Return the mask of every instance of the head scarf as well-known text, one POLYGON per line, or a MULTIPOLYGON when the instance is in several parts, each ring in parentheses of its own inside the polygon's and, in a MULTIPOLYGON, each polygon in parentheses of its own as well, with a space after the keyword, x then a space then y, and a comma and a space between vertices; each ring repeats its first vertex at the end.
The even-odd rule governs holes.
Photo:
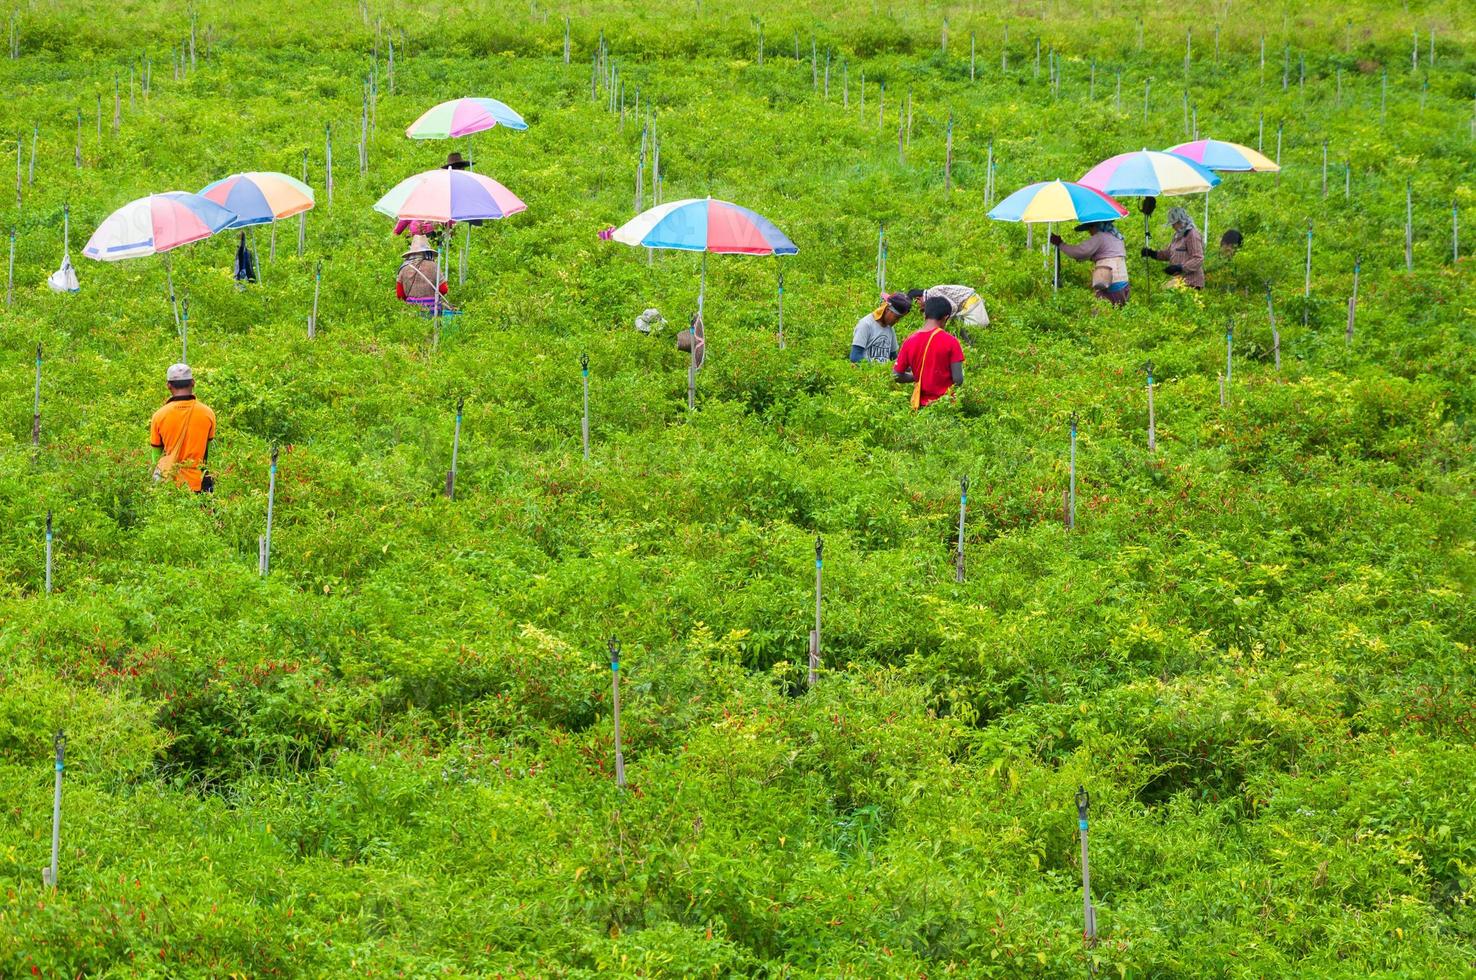
POLYGON ((1114 223, 1105 221, 1097 223, 1095 227, 1096 231, 1103 232, 1119 240, 1123 240, 1123 235, 1114 223))
POLYGON ((1170 209, 1167 218, 1170 225, 1185 225, 1184 231, 1178 234, 1186 234, 1190 231, 1195 230, 1195 225, 1193 220, 1185 208, 1176 206, 1170 209))

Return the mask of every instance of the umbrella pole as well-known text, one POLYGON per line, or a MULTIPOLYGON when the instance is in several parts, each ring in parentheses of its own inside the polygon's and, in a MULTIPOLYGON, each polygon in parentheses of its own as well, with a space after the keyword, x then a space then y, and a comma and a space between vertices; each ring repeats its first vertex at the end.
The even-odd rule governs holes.
POLYGON ((698 313, 700 317, 704 311, 705 283, 707 267, 707 252, 704 250, 701 265, 698 304, 698 313))
MULTIPOLYGON (((1060 252, 1059 248, 1053 248, 1054 253, 1053 266, 1053 295, 1057 293, 1059 288, 1060 270, 1060 252)), ((1048 225, 1048 234, 1053 233, 1053 222, 1048 225)))
POLYGON ((180 325, 180 317, 178 305, 172 280, 171 259, 169 253, 165 251, 163 261, 165 268, 167 289, 177 331, 180 325))
MULTIPOLYGON (((697 363, 697 339, 694 325, 689 328, 691 335, 690 353, 688 371, 688 408, 690 412, 695 409, 695 386, 697 363)), ((707 263, 707 252, 704 250, 702 259, 700 277, 697 320, 701 321, 703 314, 705 298, 705 286, 707 263)))
MULTIPOLYGON (((1151 292, 1152 272, 1151 260, 1144 256, 1145 271, 1144 284, 1145 291, 1151 292)), ((1151 214, 1145 213, 1145 240, 1144 248, 1151 248, 1151 214)))
POLYGON ((1209 235, 1210 194, 1207 190, 1205 195, 1202 237, 1206 246, 1208 245, 1209 235))

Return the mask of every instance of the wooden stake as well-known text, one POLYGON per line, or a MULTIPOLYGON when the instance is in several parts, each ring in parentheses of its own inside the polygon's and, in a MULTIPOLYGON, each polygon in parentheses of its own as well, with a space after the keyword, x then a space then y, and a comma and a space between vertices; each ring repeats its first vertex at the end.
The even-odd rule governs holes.
POLYGON ((582 423, 581 427, 582 435, 583 455, 584 461, 588 462, 590 456, 589 419, 589 358, 587 353, 582 353, 580 359, 583 395, 582 423))
POLYGON ((316 262, 314 281, 314 290, 312 308, 308 320, 308 339, 315 339, 318 320, 318 311, 321 281, 322 260, 320 259, 316 262))
POLYGON ((1268 311, 1268 316, 1272 338, 1273 355, 1275 368, 1279 372, 1281 366, 1280 345, 1280 337, 1275 316, 1271 289, 1268 283, 1266 291, 1266 299, 1268 311))
POLYGON ((960 478, 960 504, 955 562, 956 582, 962 583, 965 579, 965 527, 967 496, 969 485, 969 477, 965 475, 960 478))
POLYGON ((1350 346, 1354 335, 1360 270, 1361 266, 1361 255, 1355 262, 1352 291, 1349 300, 1347 322, 1345 337, 1345 344, 1350 346))
POLYGON ((42 345, 38 343, 36 348, 34 392, 33 399, 33 415, 31 437, 31 443, 34 448, 39 448, 41 418, 40 409, 40 395, 43 354, 42 345))
POLYGON ((1412 214, 1412 181, 1407 181, 1406 190, 1406 217, 1405 240, 1405 254, 1407 271, 1412 271, 1413 267, 1412 253, 1413 241, 1412 214))
POLYGON ((278 462, 278 447, 272 446, 269 475, 268 502, 265 533, 263 538, 262 549, 259 564, 259 575, 264 578, 269 574, 270 566, 271 542, 273 523, 275 486, 278 462))
POLYGON ((821 659, 822 576, 823 554, 823 539, 818 534, 815 543, 815 625, 811 637, 807 686, 812 688, 816 681, 821 659))
MULTIPOLYGON (((445 482, 445 495, 448 500, 454 500, 459 448, 459 436, 462 424, 464 401, 464 397, 458 399, 456 409, 453 436, 453 444, 450 467, 445 482)), ((584 458, 588 458, 587 447, 584 458)))
MULTIPOLYGON (((53 821, 51 840, 51 859, 49 867, 43 870, 44 885, 54 891, 58 886, 62 790, 66 735, 59 728, 54 737, 54 776, 53 821)), ((51 519, 48 513, 48 526, 51 519)))
POLYGON ((947 123, 945 169, 945 192, 951 192, 951 167, 953 152, 953 119, 951 111, 947 123))
POLYGON ((1147 447, 1150 452, 1156 451, 1156 426, 1154 396, 1153 365, 1151 360, 1144 364, 1147 377, 1147 404, 1148 412, 1147 447))
POLYGON ((331 132, 331 122, 325 125, 325 184, 329 208, 331 208, 333 200, 333 178, 331 132))
POLYGON ((625 769, 620 726, 620 655, 621 645, 618 639, 612 636, 607 642, 612 674, 612 716, 616 783, 618 788, 623 791, 626 785, 625 769))
POLYGON ((1070 418, 1070 442, 1068 503, 1067 512, 1067 529, 1074 529, 1075 523, 1076 497, 1076 453, 1078 418, 1074 411, 1070 418))
POLYGON ((48 510, 45 523, 44 562, 44 594, 50 594, 53 589, 53 517, 52 512, 48 510))

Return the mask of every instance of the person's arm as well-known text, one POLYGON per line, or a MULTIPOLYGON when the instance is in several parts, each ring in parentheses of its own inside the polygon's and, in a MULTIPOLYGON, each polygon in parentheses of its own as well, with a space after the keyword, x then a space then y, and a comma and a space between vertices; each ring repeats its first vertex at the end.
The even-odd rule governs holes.
POLYGON ((396 285, 396 294, 398 299, 402 301, 406 299, 406 293, 404 283, 397 280, 396 285))
POLYGON ((900 358, 900 350, 894 365, 894 380, 900 384, 916 382, 910 363, 910 352, 908 358, 900 358))
POLYGON ((150 425, 150 445, 152 452, 152 457, 155 469, 159 461, 162 456, 164 447, 162 435, 159 429, 157 417, 151 418, 150 425))
POLYGON ((443 280, 439 285, 439 290, 440 294, 444 296, 448 294, 448 288, 449 282, 443 280))
POLYGON ((850 348, 849 359, 851 363, 860 363, 864 358, 865 351, 863 347, 853 343, 850 348))
POLYGON ((1096 258, 1096 247, 1091 238, 1077 245, 1063 243, 1058 247, 1063 255, 1074 260, 1086 260, 1096 258))

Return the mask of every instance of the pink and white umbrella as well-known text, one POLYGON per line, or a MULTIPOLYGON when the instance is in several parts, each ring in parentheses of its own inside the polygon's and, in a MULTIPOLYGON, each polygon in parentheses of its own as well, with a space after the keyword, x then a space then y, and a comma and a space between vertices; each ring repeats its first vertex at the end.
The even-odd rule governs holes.
POLYGON ((515 130, 527 130, 527 124, 519 114, 505 104, 495 99, 470 97, 451 100, 432 107, 406 129, 406 136, 412 139, 442 139, 466 136, 500 126, 515 130))
POLYGON ((418 174, 403 180, 382 197, 373 207, 376 211, 399 220, 421 220, 439 223, 499 219, 526 210, 527 205, 504 186, 492 179, 469 171, 439 169, 418 174))
POLYGON ((232 224, 238 217, 236 213, 202 196, 177 191, 151 195, 131 202, 109 215, 93 234, 83 249, 84 255, 95 260, 114 261, 163 253, 180 246, 207 238, 232 224))

